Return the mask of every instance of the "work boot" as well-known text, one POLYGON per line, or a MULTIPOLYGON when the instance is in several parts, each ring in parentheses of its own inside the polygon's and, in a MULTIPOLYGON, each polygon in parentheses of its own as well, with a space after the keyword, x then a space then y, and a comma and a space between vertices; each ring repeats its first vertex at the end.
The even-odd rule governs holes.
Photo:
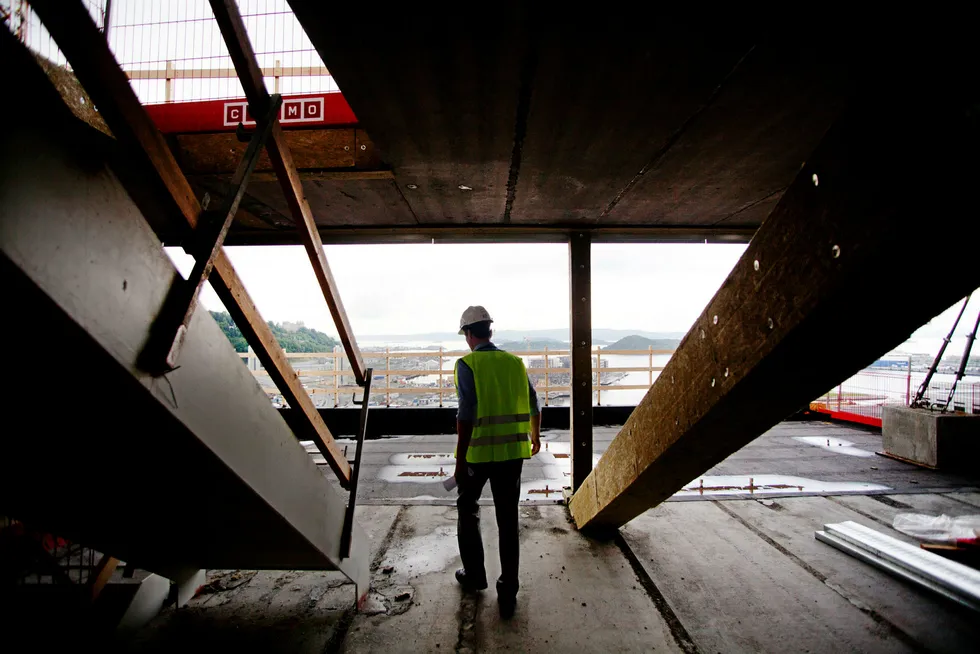
POLYGON ((496 586, 500 615, 502 619, 507 620, 513 617, 516 609, 516 604, 517 584, 511 585, 505 584, 498 580, 496 586))
POLYGON ((455 572, 455 578, 465 591, 470 592, 481 591, 487 588, 488 585, 485 577, 481 579, 475 579, 470 577, 462 567, 455 572))
POLYGON ((512 618, 516 609, 516 595, 498 595, 498 605, 501 619, 508 620, 512 618))

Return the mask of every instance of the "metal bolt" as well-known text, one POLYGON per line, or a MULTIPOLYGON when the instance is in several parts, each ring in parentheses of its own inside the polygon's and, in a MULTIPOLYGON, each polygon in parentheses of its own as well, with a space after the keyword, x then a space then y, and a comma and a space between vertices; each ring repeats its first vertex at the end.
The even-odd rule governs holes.
POLYGON ((418 188, 418 185, 416 184, 408 184, 405 186, 409 189, 414 190, 418 188))
POLYGON ((587 345, 586 344, 586 341, 582 341, 581 344, 583 346, 587 345))
POLYGON ((346 145, 345 144, 344 149, 345 151, 349 151, 350 149, 350 147, 346 145))
POLYGON ((753 266, 755 271, 759 271, 760 269, 760 263, 758 259, 754 260, 753 266))
POLYGON ((362 144, 360 147, 361 150, 364 151, 366 150, 366 145, 362 144))
POLYGON ((706 335, 704 330, 702 328, 700 331, 700 336, 702 340, 705 339, 706 335))
MULTIPOLYGON (((585 411, 581 411, 580 414, 580 415, 584 416, 585 415, 585 411)), ((583 444, 584 446, 584 443, 583 444)))
POLYGON ((584 388, 587 384, 586 382, 582 382, 581 384, 584 388))
POLYGON ((729 376, 729 368, 726 367, 724 372, 724 376, 727 377, 729 376))
POLYGON ((718 316, 716 315, 714 315, 713 320, 713 324, 717 325, 718 323, 718 316))
POLYGON ((831 251, 833 259, 834 258, 839 258, 841 251, 839 246, 835 244, 832 248, 831 251))
POLYGON ((816 188, 819 184, 819 180, 818 176, 815 172, 812 176, 812 182, 816 188))
POLYGON ((79 99, 81 104, 84 105, 86 104, 86 101, 84 96, 80 96, 80 98, 79 99))
POLYGON ((771 331, 774 327, 774 323, 771 317, 768 320, 768 327, 771 331))
POLYGON ((716 383, 716 382, 715 378, 712 378, 711 383, 711 387, 714 387, 716 383))

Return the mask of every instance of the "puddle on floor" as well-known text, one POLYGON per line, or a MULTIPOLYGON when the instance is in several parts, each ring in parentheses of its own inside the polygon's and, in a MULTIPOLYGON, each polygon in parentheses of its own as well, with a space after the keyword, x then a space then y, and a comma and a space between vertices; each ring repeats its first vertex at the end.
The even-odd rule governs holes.
POLYGON ((395 541, 385 557, 381 567, 390 566, 395 567, 395 572, 409 576, 424 574, 446 570, 458 557, 458 547, 455 526, 439 526, 433 533, 413 537, 403 541, 395 541))
POLYGON ((827 482, 803 477, 767 474, 757 475, 724 475, 699 477, 688 484, 680 491, 676 493, 675 497, 726 495, 778 494, 854 492, 890 490, 890 487, 879 484, 860 482, 827 482))
POLYGON ((854 443, 849 441, 831 437, 807 436, 792 438, 797 441, 841 454, 862 457, 871 457, 875 456, 874 452, 869 451, 854 447, 854 443))

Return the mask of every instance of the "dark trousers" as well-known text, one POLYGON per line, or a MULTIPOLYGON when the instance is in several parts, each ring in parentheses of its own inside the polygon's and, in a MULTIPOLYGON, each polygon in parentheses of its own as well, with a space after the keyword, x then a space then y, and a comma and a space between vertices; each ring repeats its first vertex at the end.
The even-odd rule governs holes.
POLYGON ((467 465, 472 473, 460 488, 457 501, 458 515, 458 540, 461 558, 468 577, 478 581, 486 578, 484 551, 481 533, 478 501, 488 479, 491 485, 499 537, 499 548, 501 575, 497 582, 497 593, 504 595, 515 595, 518 589, 519 549, 519 511, 520 487, 523 459, 467 465))

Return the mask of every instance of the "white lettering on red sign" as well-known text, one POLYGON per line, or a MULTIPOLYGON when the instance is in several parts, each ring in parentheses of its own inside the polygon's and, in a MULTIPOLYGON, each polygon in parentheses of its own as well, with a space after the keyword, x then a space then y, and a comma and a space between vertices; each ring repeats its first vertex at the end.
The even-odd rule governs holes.
MULTIPOLYGON (((279 120, 281 124, 319 122, 323 120, 324 98, 305 98, 307 99, 284 100, 279 113, 279 120)), ((247 126, 254 126, 256 122, 248 110, 246 102, 230 102, 224 104, 224 125, 231 127, 236 126, 241 123, 247 126)))

